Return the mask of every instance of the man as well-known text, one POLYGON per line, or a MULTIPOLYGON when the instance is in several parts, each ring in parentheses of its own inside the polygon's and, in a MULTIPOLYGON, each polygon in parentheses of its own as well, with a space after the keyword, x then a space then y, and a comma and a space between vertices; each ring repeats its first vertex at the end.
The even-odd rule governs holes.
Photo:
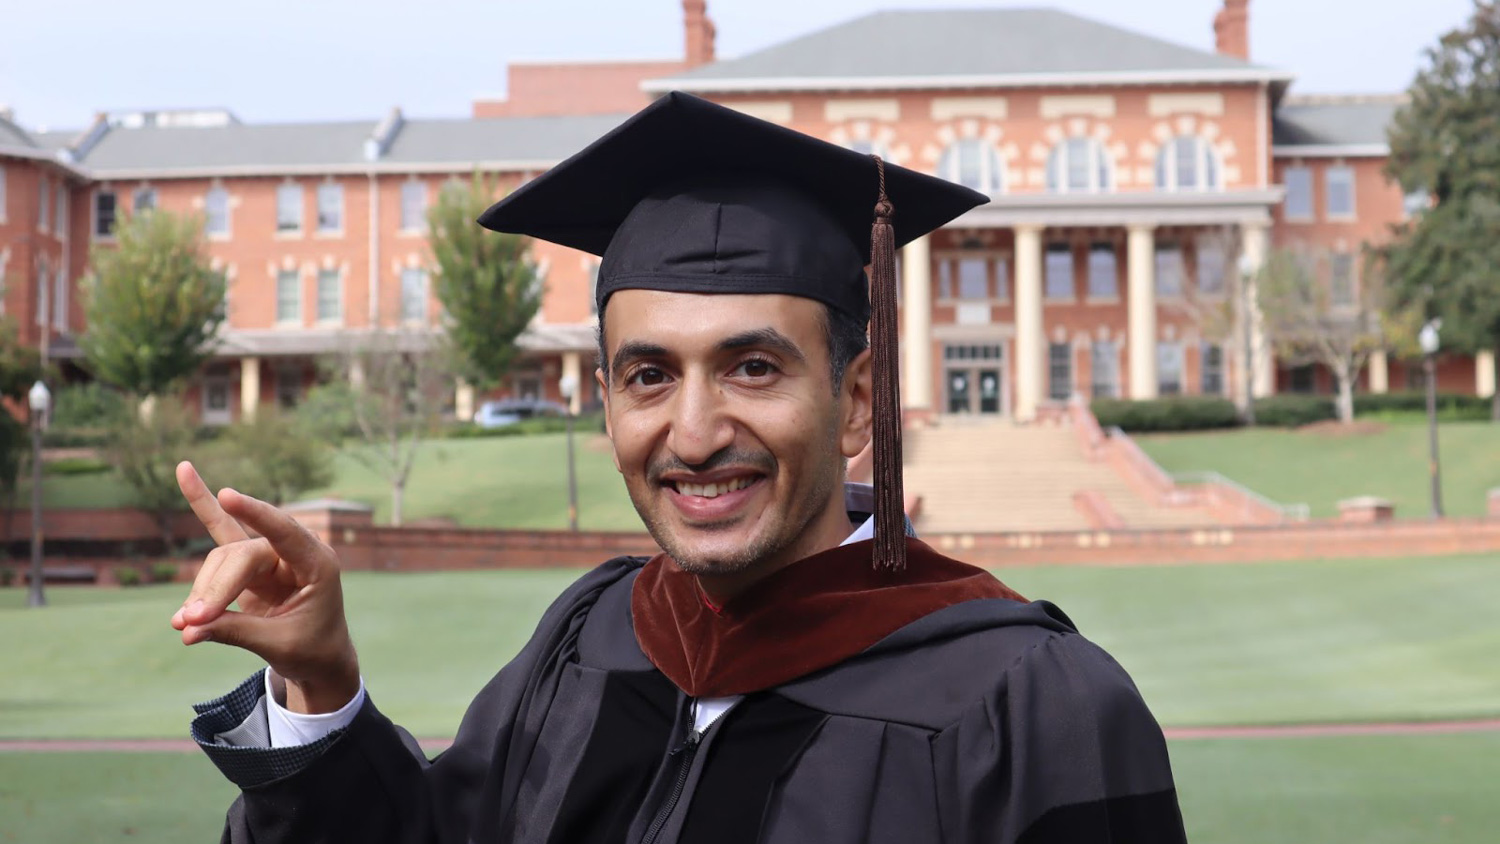
POLYGON ((243 793, 228 816, 225 841, 257 842, 1182 842, 1183 833, 1162 734, 1126 674, 1050 604, 1027 602, 982 570, 943 557, 902 531, 893 249, 984 201, 979 194, 675 93, 488 210, 480 223, 599 253, 600 379, 616 464, 642 519, 665 555, 610 560, 570 587, 546 613, 529 645, 475 698, 450 749, 431 762, 366 696, 345 621, 334 553, 273 507, 227 490, 213 497, 187 463, 178 470, 184 493, 217 541, 174 624, 187 645, 209 640, 251 649, 270 665, 227 697, 199 707, 192 734, 243 793), (872 442, 877 462, 875 492, 844 489, 844 463, 872 442))

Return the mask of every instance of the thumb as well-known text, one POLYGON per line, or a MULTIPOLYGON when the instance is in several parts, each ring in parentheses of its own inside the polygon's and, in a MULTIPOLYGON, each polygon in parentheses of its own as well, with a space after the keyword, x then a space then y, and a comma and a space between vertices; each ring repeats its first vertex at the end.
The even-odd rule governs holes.
POLYGON ((226 611, 205 624, 189 626, 182 631, 184 642, 190 644, 198 642, 209 641, 243 649, 255 654, 268 662, 273 662, 272 655, 280 651, 275 642, 279 639, 274 624, 274 620, 237 611, 226 611))

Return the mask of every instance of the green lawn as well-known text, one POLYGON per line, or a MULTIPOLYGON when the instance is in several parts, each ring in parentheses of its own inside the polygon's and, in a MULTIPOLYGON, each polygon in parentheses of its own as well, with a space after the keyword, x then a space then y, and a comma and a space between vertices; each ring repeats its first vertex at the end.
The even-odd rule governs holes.
MULTIPOLYGON (((1358 842, 1362 844, 1490 844, 1500 823, 1500 804, 1494 800, 1494 761, 1500 753, 1500 733, 1459 735, 1178 741, 1171 746, 1185 823, 1193 844, 1281 844, 1287 842, 1358 842)), ((52 844, 150 842, 154 844, 196 844, 216 840, 224 811, 236 792, 197 754, 0 753, 0 841, 52 844)))
MULTIPOLYGON (((1214 470, 1280 503, 1309 503, 1314 517, 1336 516, 1338 500, 1361 495, 1377 495, 1395 502, 1397 516, 1424 516, 1429 510, 1427 431, 1425 423, 1397 420, 1378 433, 1346 436, 1273 429, 1258 429, 1164 435, 1140 435, 1135 438, 1144 450, 1169 472, 1214 470)), ((1485 513, 1487 490, 1500 486, 1500 425, 1483 422, 1460 422, 1440 425, 1440 449, 1445 509, 1450 516, 1476 516, 1485 513)))
MULTIPOLYGON (((1002 576, 1026 596, 1052 598, 1069 612, 1084 632, 1115 654, 1133 675, 1163 724, 1180 725, 1415 719, 1500 715, 1500 672, 1490 670, 1500 639, 1493 612, 1500 603, 1500 560, 1490 556, 1433 559, 1124 568, 1055 567, 1006 569, 1002 576)), ((0 737, 168 737, 185 735, 190 703, 220 694, 258 667, 250 656, 218 646, 182 647, 166 622, 185 592, 180 585, 125 590, 52 589, 54 605, 43 611, 26 609, 20 588, 0 590, 0 666, 0 737)), ((421 736, 450 736, 469 698, 521 645, 548 603, 576 572, 497 571, 426 574, 351 573, 346 579, 350 618, 371 691, 386 712, 421 736)))

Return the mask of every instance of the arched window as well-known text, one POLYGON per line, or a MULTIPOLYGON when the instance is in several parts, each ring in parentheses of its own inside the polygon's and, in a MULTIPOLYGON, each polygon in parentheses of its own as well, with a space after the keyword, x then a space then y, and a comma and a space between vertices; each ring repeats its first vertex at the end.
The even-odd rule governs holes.
POLYGON ((1222 186, 1217 155, 1208 141, 1200 136, 1184 135, 1174 137, 1165 144, 1159 152, 1156 164, 1156 185, 1159 190, 1170 191, 1189 191, 1220 190, 1222 186))
POLYGON ((949 145, 943 154, 939 164, 938 173, 943 178, 989 195, 998 195, 1004 190, 1004 168, 1000 155, 992 144, 980 138, 964 138, 956 141, 949 145))
POLYGON ((1104 192, 1113 189, 1113 163, 1107 150, 1098 140, 1090 137, 1072 137, 1059 142, 1052 150, 1048 158, 1047 181, 1049 190, 1056 192, 1104 192))

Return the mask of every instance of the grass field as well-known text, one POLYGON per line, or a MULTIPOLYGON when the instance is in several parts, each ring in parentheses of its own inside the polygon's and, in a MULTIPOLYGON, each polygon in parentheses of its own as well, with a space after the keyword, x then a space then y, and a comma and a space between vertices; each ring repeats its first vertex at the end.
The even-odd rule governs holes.
MULTIPOLYGON (((1494 761, 1500 753, 1500 734, 1178 741, 1171 748, 1185 824, 1192 844, 1286 844, 1290 842, 1389 844, 1491 844, 1500 825, 1500 805, 1493 797, 1494 761)), ((0 840, 44 844, 108 844, 147 841, 157 844, 196 844, 216 840, 224 811, 236 792, 199 754, 0 753, 0 840)))
MULTIPOLYGON (((1026 596, 1052 598, 1131 671, 1162 723, 1175 726, 1500 716, 1500 672, 1487 669, 1500 647, 1494 607, 1500 606, 1500 561, 1490 556, 1440 559, 1124 568, 1055 567, 1006 569, 1001 576, 1026 596)), ((179 585, 128 590, 52 589, 53 606, 42 612, 25 609, 22 589, 0 590, 0 641, 17 644, 0 650, 0 738, 183 736, 189 704, 221 694, 257 667, 249 656, 218 646, 181 647, 166 622, 185 592, 179 585)), ((371 691, 386 712, 421 736, 449 736, 471 696, 523 642, 548 602, 576 573, 523 571, 346 576, 347 606, 371 691)))
MULTIPOLYGON (((1347 435, 1268 429, 1139 436, 1135 439, 1148 454, 1169 472, 1214 470, 1280 503, 1309 503, 1314 517, 1336 516, 1338 500, 1361 495, 1376 495, 1394 501, 1398 516, 1423 516, 1429 512, 1427 427, 1423 422, 1397 421, 1375 434, 1347 435)), ((1439 436, 1445 511, 1452 516, 1477 516, 1485 513, 1487 490, 1500 486, 1500 425, 1484 422, 1443 423, 1439 436)))

